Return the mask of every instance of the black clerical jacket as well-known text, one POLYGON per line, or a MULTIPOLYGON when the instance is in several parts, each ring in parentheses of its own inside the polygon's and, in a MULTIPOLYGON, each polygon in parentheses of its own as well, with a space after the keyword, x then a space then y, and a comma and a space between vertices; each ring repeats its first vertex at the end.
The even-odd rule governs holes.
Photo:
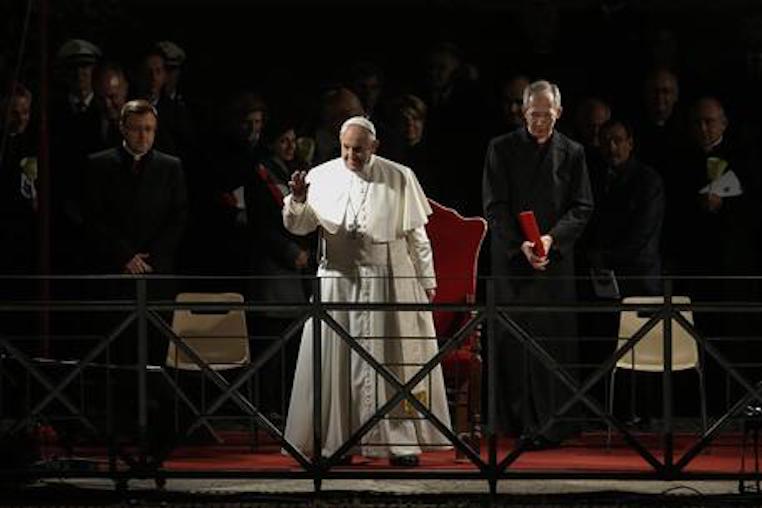
MULTIPOLYGON (((501 304, 537 304, 573 300, 576 296, 574 274, 574 244, 583 231, 594 207, 583 147, 557 132, 541 147, 523 129, 491 140, 486 156, 483 185, 484 210, 491 230, 491 258, 497 301, 501 304), (530 209, 535 213, 541 234, 550 234, 554 239, 547 270, 541 271, 533 269, 519 248, 524 239, 518 220, 519 212, 530 209)), ((547 367, 526 352, 523 344, 504 328, 494 350, 486 353, 496 357, 499 392, 497 404, 498 423, 504 430, 520 433, 540 430, 569 394, 549 373, 547 367)), ((553 358, 562 365, 575 364, 577 356, 576 342, 567 338, 576 336, 576 317, 571 313, 535 311, 511 312, 510 317, 553 358)), ((542 431, 545 438, 560 441, 573 432, 573 427, 566 424, 557 424, 542 431)))
POLYGON ((484 210, 492 235, 492 262, 494 275, 572 275, 574 270, 573 245, 584 229, 593 209, 593 199, 582 146, 556 131, 545 146, 538 145, 524 128, 493 139, 488 147, 483 176, 483 198, 484 210), (519 213, 525 210, 532 210, 536 216, 541 234, 550 234, 554 240, 550 255, 551 261, 546 272, 538 272, 531 267, 519 249, 524 239, 518 220, 519 213))
POLYGON ((98 272, 121 273, 126 263, 137 253, 149 253, 148 264, 152 266, 155 273, 172 273, 174 269, 174 258, 187 221, 188 204, 185 180, 180 159, 155 150, 148 152, 134 169, 132 156, 120 147, 90 155, 85 188, 86 222, 90 240, 89 254, 92 259, 92 268, 98 272))

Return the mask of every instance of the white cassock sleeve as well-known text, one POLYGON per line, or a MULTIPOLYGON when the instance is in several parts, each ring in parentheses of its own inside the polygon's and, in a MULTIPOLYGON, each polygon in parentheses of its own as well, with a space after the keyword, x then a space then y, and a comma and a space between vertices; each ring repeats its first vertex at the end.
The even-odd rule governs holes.
POLYGON ((408 251, 416 273, 423 288, 428 289, 436 288, 436 282, 433 258, 433 252, 426 231, 425 226, 420 226, 406 233, 406 239, 408 251))
POLYGON ((293 201, 290 194, 284 198, 284 205, 282 211, 283 219, 283 223, 286 229, 292 233, 298 235, 306 235, 316 230, 319 223, 318 219, 311 206, 307 202, 301 203, 293 201))

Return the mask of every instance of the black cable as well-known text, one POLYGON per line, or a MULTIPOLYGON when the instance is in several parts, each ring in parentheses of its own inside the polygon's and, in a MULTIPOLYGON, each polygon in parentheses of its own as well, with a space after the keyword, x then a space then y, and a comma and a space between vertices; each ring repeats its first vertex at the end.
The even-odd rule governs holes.
POLYGON ((703 497, 704 493, 693 487, 686 485, 677 485, 661 491, 661 495, 670 494, 682 490, 686 490, 703 497))
POLYGON ((17 59, 16 67, 9 87, 8 100, 4 114, 2 142, 0 140, 0 168, 2 168, 3 161, 7 146, 7 141, 9 134, 7 127, 10 119, 12 101, 10 100, 14 91, 14 88, 19 81, 26 44, 28 37, 29 26, 31 17, 32 5, 33 0, 27 0, 27 7, 22 30, 17 59))

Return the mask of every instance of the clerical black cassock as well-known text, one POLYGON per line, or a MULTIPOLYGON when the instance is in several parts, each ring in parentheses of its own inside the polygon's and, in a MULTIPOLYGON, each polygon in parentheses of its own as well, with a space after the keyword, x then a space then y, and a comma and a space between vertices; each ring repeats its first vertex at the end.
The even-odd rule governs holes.
MULTIPOLYGON (((483 202, 491 233, 492 274, 497 277, 496 294, 499 304, 568 302, 575 300, 574 261, 574 243, 582 232, 592 212, 593 200, 582 146, 556 131, 544 145, 539 144, 523 129, 493 139, 488 148, 485 162, 483 186, 483 202), (553 236, 547 269, 543 271, 533 269, 520 249, 524 238, 518 220, 519 212, 533 210, 541 233, 553 236)), ((498 378, 497 394, 499 426, 506 431, 525 434, 537 432, 569 395, 548 369, 510 334, 501 328, 495 352, 498 378)), ((572 313, 544 312, 511 312, 510 316, 527 332, 560 364, 574 363, 577 354, 576 321, 572 313)), ((559 442, 570 433, 571 427, 557 424, 542 434, 544 438, 559 442)))

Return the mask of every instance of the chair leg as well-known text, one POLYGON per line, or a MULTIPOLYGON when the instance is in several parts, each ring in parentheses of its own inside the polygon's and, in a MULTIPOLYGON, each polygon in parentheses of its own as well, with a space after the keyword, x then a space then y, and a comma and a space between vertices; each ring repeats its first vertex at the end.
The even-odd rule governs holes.
POLYGON ((477 358, 477 362, 478 368, 473 368, 471 378, 469 382, 469 428, 472 440, 472 445, 478 453, 480 450, 481 440, 483 435, 481 423, 481 395, 482 391, 481 387, 482 369, 481 360, 477 358))
POLYGON ((703 370, 700 366, 696 366, 696 370, 698 377, 699 383, 701 412, 702 424, 702 433, 707 431, 708 426, 707 412, 706 401, 706 394, 704 381, 703 370))
MULTIPOLYGON (((467 386, 459 385, 455 393, 455 419, 454 429, 457 436, 464 440, 468 441, 470 437, 470 420, 468 412, 468 395, 469 387, 467 386)), ((464 458, 463 452, 456 448, 456 459, 460 459, 464 458)))
MULTIPOLYGON (((609 385, 609 391, 607 405, 607 414, 609 417, 613 417, 613 409, 615 389, 615 376, 617 368, 613 367, 610 378, 609 385)), ((612 426, 609 421, 607 424, 607 435, 606 446, 608 450, 611 446, 612 434, 612 426)))
MULTIPOLYGON (((251 436, 251 451, 256 451, 259 447, 259 434, 258 430, 259 428, 258 424, 257 419, 252 416, 249 416, 249 433, 251 436)), ((251 385, 251 376, 248 377, 250 378, 246 380, 246 396, 252 401, 253 391, 254 391, 251 385)))

